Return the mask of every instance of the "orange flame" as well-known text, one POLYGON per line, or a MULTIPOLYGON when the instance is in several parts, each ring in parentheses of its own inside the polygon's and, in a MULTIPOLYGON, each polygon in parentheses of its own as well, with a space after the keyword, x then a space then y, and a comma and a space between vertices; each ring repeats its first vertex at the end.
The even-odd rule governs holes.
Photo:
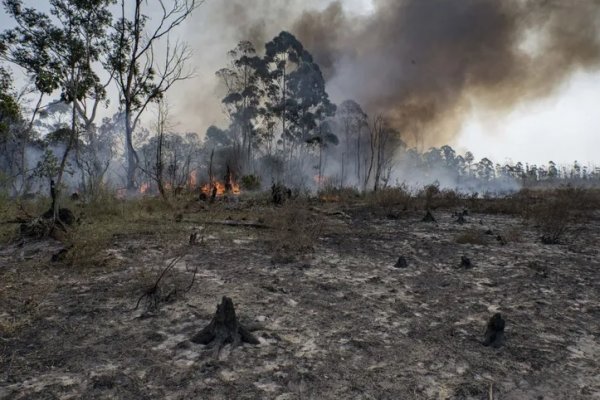
POLYGON ((320 196, 319 197, 319 198, 321 201, 329 203, 330 202, 339 202, 340 200, 340 196, 335 194, 324 194, 320 196))
POLYGON ((213 191, 216 191, 215 196, 222 196, 228 193, 236 195, 240 195, 240 188, 238 184, 234 182, 230 182, 230 190, 228 191, 226 186, 223 182, 217 181, 212 182, 214 183, 207 183, 202 186, 200 190, 204 194, 209 197, 212 196, 213 191))
POLYGON ((320 175, 315 175, 313 178, 314 182, 318 185, 323 185, 327 184, 330 180, 330 178, 326 176, 320 175))
POLYGON ((141 194, 145 194, 149 192, 150 188, 150 184, 148 183, 142 183, 142 185, 140 187, 139 191, 141 194))

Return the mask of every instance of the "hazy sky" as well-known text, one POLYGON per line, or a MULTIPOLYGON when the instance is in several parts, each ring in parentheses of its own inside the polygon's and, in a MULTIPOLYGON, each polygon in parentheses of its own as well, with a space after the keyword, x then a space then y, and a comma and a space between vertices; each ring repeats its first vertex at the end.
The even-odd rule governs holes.
MULTIPOLYGON (((479 106, 476 98, 472 99, 473 111, 450 144, 461 152, 471 150, 477 159, 487 156, 497 162, 508 160, 541 163, 551 160, 561 163, 571 163, 574 159, 584 163, 600 164, 600 71, 580 71, 572 75, 551 97, 519 105, 505 113, 492 113, 479 106)), ((241 38, 239 29, 233 29, 225 25, 232 19, 231 12, 240 12, 232 7, 228 0, 208 0, 178 33, 193 47, 196 77, 175 87, 168 97, 173 109, 174 117, 180 129, 203 133, 210 124, 224 124, 224 119, 220 109, 220 92, 213 72, 227 64, 226 54, 241 38)), ((273 10, 275 14, 266 17, 259 28, 267 35, 273 35, 283 29, 291 29, 287 25, 293 16, 285 15, 286 5, 292 4, 296 14, 299 10, 322 9, 328 5, 329 0, 281 0, 273 10)), ((366 15, 373 10, 372 0, 342 0, 342 5, 348 12, 366 15)), ((331 88, 331 93, 334 101, 342 101, 343 88, 331 88)), ((10 25, 3 9, 0 15, 0 30, 10 25)), ((262 7, 270 2, 263 0, 248 0, 243 4, 256 3, 262 7)), ((48 6, 46 1, 40 0, 29 4, 37 4, 41 7, 48 6)), ((252 31, 255 27, 250 25, 247 30, 252 31)))

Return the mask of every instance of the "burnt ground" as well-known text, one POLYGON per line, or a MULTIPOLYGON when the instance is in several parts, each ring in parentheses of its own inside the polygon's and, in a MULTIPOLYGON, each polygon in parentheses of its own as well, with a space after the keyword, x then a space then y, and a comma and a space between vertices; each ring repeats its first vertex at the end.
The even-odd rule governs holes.
MULTIPOLYGON (((104 262, 94 266, 68 266, 48 260, 62 246, 51 241, 16 243, 0 247, 0 319, 4 331, 0 339, 0 398, 7 399, 401 399, 600 399, 600 214, 593 215, 586 224, 572 229, 561 245, 543 245, 536 230, 523 224, 519 218, 503 215, 470 214, 465 225, 456 224, 450 210, 434 210, 438 223, 420 223, 422 213, 409 212, 392 219, 358 206, 335 213, 337 205, 324 205, 306 211, 323 225, 312 244, 292 257, 274 256, 273 243, 278 240, 273 229, 205 223, 211 210, 185 214, 178 233, 164 238, 149 231, 144 234, 117 236, 103 252, 104 262), (217 349, 188 342, 191 337, 209 323, 218 302, 224 294, 233 298, 240 321, 251 328, 261 344, 217 349), (183 256, 161 283, 164 293, 175 287, 179 291, 153 311, 143 298, 137 311, 134 307, 144 290, 175 255, 183 256), (497 311, 506 319, 506 344, 498 350, 481 345, 487 321, 497 311), (185 244, 193 227, 202 228, 203 243, 193 246, 185 244), (407 268, 393 268, 400 254, 407 258, 407 268), (465 234, 477 239, 459 245, 457 238, 465 234), (463 254, 473 262, 469 270, 460 265, 463 254), (189 292, 185 291, 197 267, 196 278, 189 292)), ((232 220, 261 215, 261 210, 231 209, 232 220)))

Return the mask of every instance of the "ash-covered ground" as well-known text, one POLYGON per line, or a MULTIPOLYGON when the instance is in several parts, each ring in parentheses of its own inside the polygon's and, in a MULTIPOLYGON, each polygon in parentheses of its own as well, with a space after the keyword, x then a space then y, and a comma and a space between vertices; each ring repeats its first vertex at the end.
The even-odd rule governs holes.
POLYGON ((0 248, 0 315, 4 332, 0 340, 0 398, 5 399, 552 399, 600 399, 600 214, 591 214, 586 223, 572 228, 562 244, 542 245, 538 232, 513 215, 468 213, 465 224, 457 224, 452 209, 434 209, 435 223, 420 222, 424 212, 402 211, 388 215, 364 207, 333 204, 303 205, 303 211, 293 219, 276 218, 290 209, 247 205, 243 203, 187 210, 171 235, 158 235, 150 225, 145 233, 117 235, 101 253, 103 262, 93 265, 69 265, 49 260, 64 245, 51 240, 15 242, 0 248), (209 323, 222 296, 232 297, 240 322, 252 330, 261 344, 218 348, 192 343, 190 338, 209 323), (488 319, 498 311, 506 321, 506 343, 498 349, 481 345, 488 319), (181 258, 161 281, 158 308, 143 298, 136 310, 136 303, 175 256, 181 258), (186 243, 194 228, 200 233, 197 245, 186 243), (399 256, 405 256, 407 267, 394 268, 399 256), (473 268, 461 267, 461 256, 470 258, 473 268))

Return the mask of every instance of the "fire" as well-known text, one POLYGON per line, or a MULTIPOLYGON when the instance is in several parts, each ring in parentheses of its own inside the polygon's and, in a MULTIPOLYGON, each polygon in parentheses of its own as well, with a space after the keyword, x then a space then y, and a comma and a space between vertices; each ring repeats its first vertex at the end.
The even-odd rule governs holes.
POLYGON ((149 192, 150 188, 150 184, 148 183, 142 183, 139 190, 141 194, 145 194, 149 192))
POLYGON ((211 178, 211 182, 206 184, 201 187, 201 193, 208 197, 218 196, 222 196, 227 194, 240 195, 240 189, 239 185, 235 182, 233 178, 233 174, 228 165, 227 170, 225 177, 224 182, 216 181, 211 178))
POLYGON ((230 187, 229 191, 225 183, 219 181, 215 181, 212 183, 208 183, 204 184, 201 188, 202 193, 209 197, 212 196, 213 190, 216 190, 216 196, 222 196, 228 193, 236 195, 240 195, 240 188, 238 184, 232 181, 229 185, 230 187))
POLYGON ((330 178, 322 175, 315 175, 313 178, 314 182, 319 186, 327 184, 330 180, 330 178))
POLYGON ((340 200, 340 196, 335 194, 324 194, 320 196, 319 199, 324 202, 339 202, 340 200))

